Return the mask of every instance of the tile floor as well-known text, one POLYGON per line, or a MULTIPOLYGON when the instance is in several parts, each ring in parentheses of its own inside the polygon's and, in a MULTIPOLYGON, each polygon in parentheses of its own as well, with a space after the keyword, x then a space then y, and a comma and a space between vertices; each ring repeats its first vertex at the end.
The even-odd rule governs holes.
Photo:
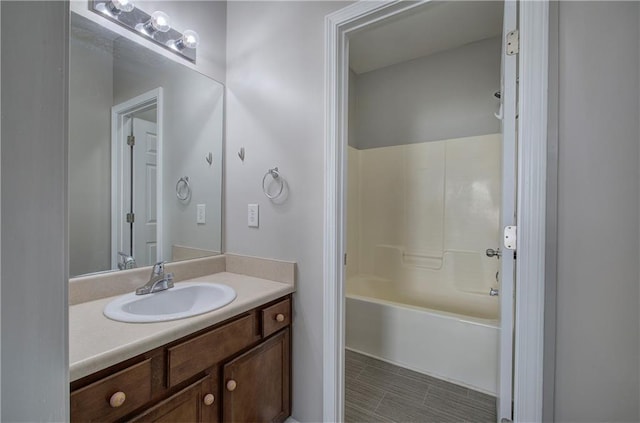
POLYGON ((347 350, 345 366, 346 392, 345 421, 349 423, 363 422, 496 422, 496 401, 495 397, 387 363, 347 350))

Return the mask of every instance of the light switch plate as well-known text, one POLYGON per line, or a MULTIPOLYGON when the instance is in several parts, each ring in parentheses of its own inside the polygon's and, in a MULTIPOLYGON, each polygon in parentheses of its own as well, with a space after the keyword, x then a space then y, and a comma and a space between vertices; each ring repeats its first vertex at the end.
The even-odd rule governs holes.
POLYGON ((205 224, 206 222, 206 205, 204 204, 197 204, 197 210, 196 223, 199 224, 205 224))
POLYGON ((248 204, 248 227, 252 227, 256 228, 259 227, 259 208, 258 204, 248 204))

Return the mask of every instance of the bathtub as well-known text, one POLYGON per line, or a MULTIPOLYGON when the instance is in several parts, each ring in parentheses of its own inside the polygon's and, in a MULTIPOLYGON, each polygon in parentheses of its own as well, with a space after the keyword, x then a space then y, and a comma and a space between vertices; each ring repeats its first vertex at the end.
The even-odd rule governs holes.
POLYGON ((349 277, 346 283, 346 348, 422 373, 493 395, 497 392, 499 328, 495 313, 490 313, 485 305, 498 300, 487 295, 469 294, 469 304, 476 304, 476 307, 461 307, 447 295, 427 297, 412 295, 390 281, 372 276, 360 276, 349 277))

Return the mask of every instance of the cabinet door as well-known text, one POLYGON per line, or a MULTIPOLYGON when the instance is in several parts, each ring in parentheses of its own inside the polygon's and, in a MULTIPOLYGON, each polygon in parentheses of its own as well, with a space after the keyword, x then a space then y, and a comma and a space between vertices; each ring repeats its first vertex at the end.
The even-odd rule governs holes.
POLYGON ((216 403, 218 400, 214 381, 212 375, 207 376, 192 384, 139 415, 131 420, 133 422, 150 422, 159 423, 164 422, 168 423, 183 422, 218 422, 217 413, 218 407, 216 403))
POLYGON ((240 423, 245 422, 283 422, 290 414, 290 329, 288 328, 225 365, 223 371, 223 421, 228 422, 240 423))

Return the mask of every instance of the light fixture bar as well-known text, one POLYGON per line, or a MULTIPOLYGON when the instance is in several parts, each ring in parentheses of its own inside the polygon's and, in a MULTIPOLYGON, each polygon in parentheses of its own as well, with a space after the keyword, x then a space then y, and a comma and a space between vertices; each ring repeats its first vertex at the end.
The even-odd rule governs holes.
MULTIPOLYGON (((89 3, 89 9, 103 17, 122 26, 144 38, 196 64, 196 46, 189 48, 185 48, 183 43, 184 35, 173 28, 169 28, 166 32, 139 30, 151 21, 153 15, 147 13, 136 6, 130 11, 120 11, 117 14, 112 12, 114 8, 111 0, 91 0, 89 3)), ((194 31, 184 31, 187 35, 194 31)))

